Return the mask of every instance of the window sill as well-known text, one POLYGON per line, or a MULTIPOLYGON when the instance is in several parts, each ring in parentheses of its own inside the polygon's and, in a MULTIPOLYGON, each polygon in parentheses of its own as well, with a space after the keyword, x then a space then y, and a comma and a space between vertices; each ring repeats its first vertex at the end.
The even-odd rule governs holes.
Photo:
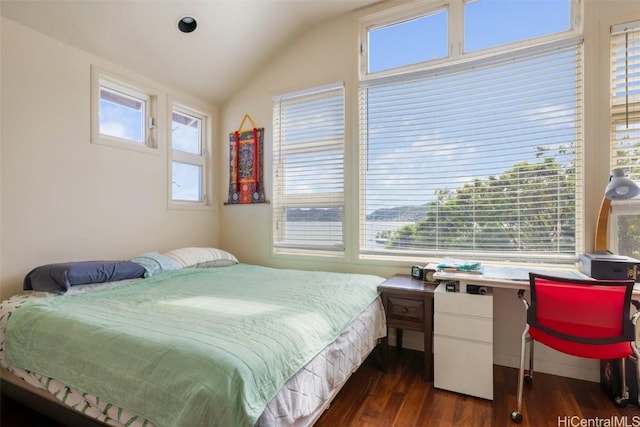
POLYGON ((143 153, 156 155, 160 155, 160 150, 156 147, 152 147, 139 143, 132 142, 128 142, 123 140, 113 139, 102 137, 98 137, 96 138, 92 138, 91 143, 93 144, 107 146, 115 148, 124 149, 143 153))

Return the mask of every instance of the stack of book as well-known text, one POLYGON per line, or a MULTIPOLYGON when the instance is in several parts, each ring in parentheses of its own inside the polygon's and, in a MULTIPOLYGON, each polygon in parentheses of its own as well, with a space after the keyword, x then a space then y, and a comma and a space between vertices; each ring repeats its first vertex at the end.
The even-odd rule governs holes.
POLYGON ((464 260, 448 258, 444 258, 441 262, 437 264, 437 271, 457 272, 461 272, 475 274, 481 274, 483 270, 480 262, 471 260, 464 260))

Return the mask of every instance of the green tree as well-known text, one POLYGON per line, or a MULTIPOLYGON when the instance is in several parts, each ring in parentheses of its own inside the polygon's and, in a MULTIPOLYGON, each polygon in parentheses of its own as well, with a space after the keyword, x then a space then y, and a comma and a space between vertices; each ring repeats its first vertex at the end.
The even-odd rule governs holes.
POLYGON ((399 229, 396 235, 386 244, 391 247, 431 250, 463 250, 502 252, 540 252, 573 253, 575 249, 575 184, 572 167, 566 168, 541 151, 541 161, 536 163, 523 162, 515 165, 498 177, 492 176, 484 180, 478 178, 456 190, 437 190, 435 201, 428 204, 426 215, 423 219, 399 229))

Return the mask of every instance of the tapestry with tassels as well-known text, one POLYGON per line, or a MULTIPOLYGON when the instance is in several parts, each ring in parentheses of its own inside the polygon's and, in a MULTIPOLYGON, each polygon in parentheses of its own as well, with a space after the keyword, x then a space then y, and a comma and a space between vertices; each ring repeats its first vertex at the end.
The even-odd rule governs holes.
POLYGON ((257 128, 250 116, 246 115, 237 131, 229 133, 230 171, 229 196, 227 204, 238 204, 267 203, 264 192, 263 176, 264 166, 263 144, 264 136, 264 128, 257 128), (242 129, 247 118, 252 125, 251 129, 242 129))

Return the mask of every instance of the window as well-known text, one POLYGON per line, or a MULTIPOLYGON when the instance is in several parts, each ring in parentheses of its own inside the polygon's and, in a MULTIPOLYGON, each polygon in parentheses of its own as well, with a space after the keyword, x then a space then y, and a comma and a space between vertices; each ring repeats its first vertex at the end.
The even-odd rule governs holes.
POLYGON ((124 88, 114 89, 117 85, 108 81, 101 79, 100 90, 100 134, 105 136, 124 139, 132 142, 144 144, 147 140, 146 135, 146 128, 147 116, 146 112, 149 101, 149 97, 124 88))
POLYGON ((273 174, 274 189, 273 200, 273 243, 275 252, 320 252, 332 253, 344 251, 344 88, 342 84, 311 89, 306 91, 274 97, 273 174))
POLYGON ((610 247, 614 253, 640 259, 640 200, 636 199, 612 202, 612 213, 610 217, 609 227, 613 230, 610 234, 612 241, 610 247))
MULTIPOLYGON (((610 45, 611 64, 610 147, 611 169, 621 167, 625 168, 627 176, 640 184, 640 60, 640 21, 612 26, 611 30, 610 45)), ((610 224, 612 241, 610 246, 617 254, 640 258, 640 199, 637 198, 623 202, 612 203, 612 214, 610 224)))
POLYGON ((466 1, 464 8, 464 52, 471 52, 517 42, 551 34, 563 32, 570 30, 571 14, 571 5, 568 0, 562 1, 485 1, 466 1))
POLYGON ((92 142, 143 151, 157 152, 156 114, 157 108, 157 95, 151 89, 92 67, 93 106, 92 119, 92 142))
POLYGON ((419 2, 409 2, 403 5, 362 18, 361 35, 361 78, 366 78, 384 74, 388 75, 407 72, 427 67, 437 67, 452 61, 482 56, 495 52, 505 52, 507 47, 511 49, 544 42, 572 32, 572 16, 579 14, 578 0, 560 0, 539 2, 503 0, 466 0, 444 2, 432 7, 419 2))
POLYGON ((441 9, 427 15, 383 26, 370 28, 368 32, 369 59, 368 72, 373 73, 403 66, 419 63, 433 59, 446 57, 448 53, 448 46, 447 9, 441 9), (429 43, 424 42, 429 39, 429 43))
MULTIPOLYGON (((533 33, 489 30, 484 23, 491 2, 480 0, 475 2, 447 3, 450 35, 448 58, 396 69, 394 74, 386 73, 361 75, 359 101, 360 165, 360 256, 434 258, 446 256, 505 261, 538 261, 554 263, 574 263, 582 246, 581 189, 582 164, 582 45, 577 33, 572 27, 571 2, 537 2, 536 7, 542 9, 562 5, 563 13, 550 17, 541 10, 533 33), (464 52, 485 49, 482 55, 464 52)), ((528 2, 497 2, 509 10, 504 19, 515 16, 512 7, 521 16, 528 16, 528 2)), ((375 31, 385 20, 377 15, 374 27, 366 17, 362 28, 367 32, 375 31)), ((410 16, 399 17, 391 11, 389 21, 405 25, 410 16)), ((442 36, 440 27, 434 26, 427 40, 437 40, 442 36)), ((495 15, 491 22, 504 20, 501 15, 495 15)), ((362 52, 375 52, 375 45, 362 52)), ((412 16, 424 16, 413 9, 412 16)), ((376 39, 367 36, 369 44, 376 39)))
POLYGON ((206 164, 206 149, 204 128, 206 130, 206 115, 179 105, 174 105, 172 110, 171 133, 172 160, 171 165, 171 195, 173 201, 186 202, 196 202, 201 203, 205 202, 205 190, 204 186, 206 174, 205 168, 206 164))

